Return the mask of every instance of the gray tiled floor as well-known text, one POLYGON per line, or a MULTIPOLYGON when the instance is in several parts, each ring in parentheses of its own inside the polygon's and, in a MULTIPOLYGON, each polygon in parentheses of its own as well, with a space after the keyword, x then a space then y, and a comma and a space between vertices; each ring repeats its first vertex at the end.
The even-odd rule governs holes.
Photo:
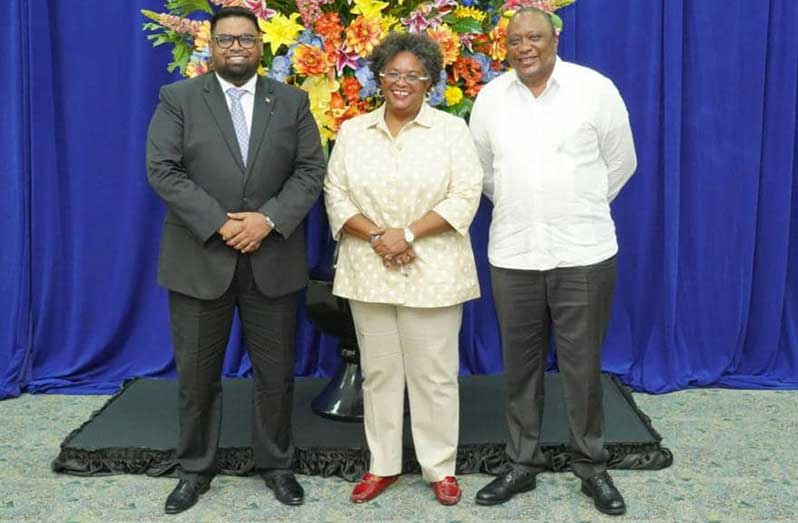
POLYGON ((625 518, 602 517, 579 491, 577 479, 568 474, 547 474, 540 476, 538 489, 497 507, 476 507, 472 495, 490 478, 482 475, 461 476, 465 499, 455 507, 438 506, 428 486, 417 476, 407 476, 374 502, 358 507, 346 501, 352 485, 339 479, 299 477, 307 491, 306 503, 300 507, 279 506, 257 478, 218 477, 197 506, 182 515, 166 517, 161 506, 175 480, 130 476, 82 478, 53 474, 48 466, 65 434, 106 401, 106 396, 23 396, 0 404, 0 521, 37 522, 121 522, 170 521, 174 522, 267 521, 335 522, 406 521, 461 522, 498 521, 584 522, 595 521, 654 522, 798 522, 798 455, 792 442, 798 433, 798 392, 738 391, 720 389, 684 391, 661 396, 635 395, 640 406, 650 415, 676 457, 673 467, 659 472, 619 471, 612 473, 630 508, 625 518))

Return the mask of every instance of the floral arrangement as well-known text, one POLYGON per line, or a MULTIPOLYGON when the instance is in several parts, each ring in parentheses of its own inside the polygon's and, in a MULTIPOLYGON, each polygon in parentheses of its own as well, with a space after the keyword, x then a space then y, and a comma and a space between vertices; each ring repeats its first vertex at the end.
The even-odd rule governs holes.
POLYGON ((210 59, 210 25, 208 19, 217 7, 240 6, 250 9, 257 17, 264 45, 262 66, 258 72, 279 81, 296 85, 308 93, 312 112, 319 126, 323 140, 333 140, 343 121, 373 109, 381 103, 376 80, 368 67, 367 58, 376 44, 391 31, 425 33, 438 42, 443 52, 445 69, 436 83, 427 103, 464 118, 470 113, 474 99, 482 86, 506 70, 504 41, 510 14, 521 7, 534 6, 550 12, 558 32, 563 24, 554 11, 576 0, 430 0, 421 2, 410 0, 272 0, 179 0, 165 0, 165 12, 141 11, 150 20, 143 26, 154 46, 171 44, 173 59, 167 69, 191 78, 212 70, 210 59))

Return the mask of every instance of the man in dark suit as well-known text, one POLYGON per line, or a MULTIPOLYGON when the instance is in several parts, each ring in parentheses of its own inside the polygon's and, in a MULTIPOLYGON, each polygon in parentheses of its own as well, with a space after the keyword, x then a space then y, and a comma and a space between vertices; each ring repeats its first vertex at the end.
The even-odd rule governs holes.
POLYGON ((317 126, 310 112, 308 98, 302 91, 256 75, 263 48, 254 14, 243 8, 222 8, 211 18, 213 73, 164 86, 148 132, 147 163, 149 182, 167 207, 159 258, 158 283, 169 290, 170 319, 179 383, 179 438, 176 453, 182 479, 166 500, 165 511, 171 515, 189 509, 211 485, 221 424, 221 371, 235 307, 239 310, 244 338, 252 363, 254 379, 252 434, 255 465, 280 502, 295 505, 303 502, 304 491, 292 474, 293 448, 291 430, 295 318, 298 294, 307 281, 302 221, 320 193, 325 167, 317 126))

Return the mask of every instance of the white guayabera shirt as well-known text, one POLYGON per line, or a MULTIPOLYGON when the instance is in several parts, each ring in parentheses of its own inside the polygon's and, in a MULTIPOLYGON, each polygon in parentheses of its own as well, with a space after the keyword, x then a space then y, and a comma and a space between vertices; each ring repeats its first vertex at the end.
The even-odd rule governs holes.
POLYGON ((412 307, 439 307, 453 305, 479 297, 479 287, 468 230, 479 203, 482 189, 482 169, 467 126, 463 120, 424 104, 415 119, 403 127, 396 137, 392 137, 384 120, 384 107, 345 122, 337 136, 330 159, 324 186, 326 208, 333 235, 340 243, 333 293, 338 296, 365 302, 397 304, 412 307), (352 217, 360 212, 381 228, 404 228, 430 211, 434 210, 453 227, 454 231, 424 237, 413 242, 416 260, 401 271, 384 267, 381 259, 364 240, 342 233, 342 227, 352 217))
POLYGON ((538 270, 594 264, 613 256, 618 250, 609 204, 636 170, 636 156, 627 110, 619 93, 611 81, 597 72, 557 58, 553 72, 544 91, 536 98, 519 79, 515 71, 508 71, 485 86, 479 94, 472 112, 470 126, 485 174, 484 192, 494 205, 489 241, 489 261, 493 266, 512 269, 538 270))

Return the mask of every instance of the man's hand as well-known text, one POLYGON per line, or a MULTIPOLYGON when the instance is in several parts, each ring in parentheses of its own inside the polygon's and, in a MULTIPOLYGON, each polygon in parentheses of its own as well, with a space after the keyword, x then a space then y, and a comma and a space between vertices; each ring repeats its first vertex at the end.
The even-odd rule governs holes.
POLYGON ((221 238, 226 242, 237 234, 243 230, 243 224, 239 221, 228 218, 222 226, 217 231, 221 238))
POLYGON ((233 235, 225 239, 227 245, 243 253, 248 253, 253 252, 259 248, 262 241, 272 230, 267 221, 264 215, 258 212, 240 212, 236 213, 226 213, 229 219, 240 226, 240 230, 233 235))

